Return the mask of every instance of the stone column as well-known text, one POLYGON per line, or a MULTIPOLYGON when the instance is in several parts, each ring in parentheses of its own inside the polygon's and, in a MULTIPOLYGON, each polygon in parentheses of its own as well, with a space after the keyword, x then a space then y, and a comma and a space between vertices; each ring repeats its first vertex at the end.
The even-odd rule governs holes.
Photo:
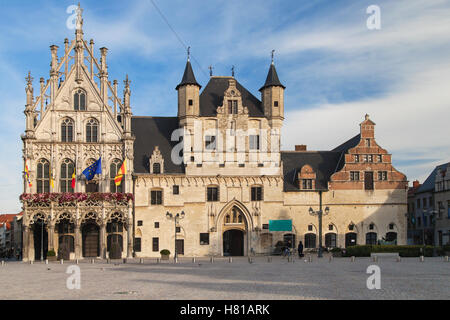
POLYGON ((34 240, 34 235, 33 230, 31 226, 29 226, 28 235, 28 259, 31 260, 35 260, 34 240))
POLYGON ((107 249, 105 244, 106 244, 105 240, 106 236, 106 224, 103 220, 100 225, 100 256, 102 259, 106 259, 107 258, 106 254, 107 249))
POLYGON ((22 251, 22 260, 25 261, 29 261, 29 241, 30 227, 24 225, 23 228, 23 232, 22 251))
POLYGON ((80 224, 77 220, 74 225, 75 229, 75 259, 80 259, 82 256, 82 245, 80 229, 80 224))
POLYGON ((55 226, 51 224, 49 225, 48 226, 48 250, 54 250, 54 230, 55 226))
POLYGON ((127 224, 127 258, 132 258, 133 246, 133 242, 132 227, 133 227, 131 219, 128 219, 127 224))

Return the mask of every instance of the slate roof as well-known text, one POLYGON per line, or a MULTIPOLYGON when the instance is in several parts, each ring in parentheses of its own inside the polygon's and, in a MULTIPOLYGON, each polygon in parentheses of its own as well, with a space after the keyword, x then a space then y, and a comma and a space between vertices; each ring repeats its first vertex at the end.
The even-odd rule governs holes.
POLYGON ((328 182, 332 174, 342 169, 345 163, 345 155, 349 149, 355 147, 360 141, 360 133, 352 138, 330 151, 281 151, 281 157, 283 164, 284 186, 284 191, 300 191, 298 181, 298 173, 305 164, 310 165, 316 173, 316 190, 322 189, 323 190, 328 189, 328 182))
POLYGON ((446 167, 450 166, 450 162, 448 163, 442 164, 435 167, 431 174, 430 174, 424 182, 424 183, 420 185, 416 192, 417 193, 431 192, 434 191, 435 187, 435 180, 438 170, 448 168, 446 167))
MULTIPOLYGON (((228 80, 234 77, 216 77, 212 76, 200 95, 200 116, 216 116, 217 114, 216 109, 223 104, 224 93, 228 88, 228 80)), ((248 108, 249 116, 254 117, 264 117, 264 114, 261 101, 253 95, 236 80, 236 87, 241 93, 243 105, 248 108)))
POLYGON ((180 86, 190 84, 199 86, 201 89, 201 85, 196 81, 195 77, 190 61, 188 60, 186 64, 185 70, 181 81, 180 84, 177 85, 176 89, 177 91, 180 86))
POLYGON ((335 173, 337 165, 341 156, 342 152, 328 151, 306 151, 301 152, 289 151, 281 151, 281 159, 283 163, 284 187, 284 191, 300 191, 298 185, 298 173, 305 164, 310 165, 316 173, 316 190, 324 190, 329 188, 327 184, 332 174, 335 173))
POLYGON ((171 156, 172 148, 180 142, 175 141, 171 141, 171 136, 173 131, 179 128, 178 117, 148 117, 134 116, 131 121, 131 129, 136 139, 134 143, 134 169, 135 173, 149 173, 149 160, 156 146, 159 146, 159 149, 164 159, 164 173, 169 174, 180 174, 184 173, 184 164, 176 165, 171 160, 171 156))
POLYGON ((269 69, 267 77, 265 83, 259 90, 260 91, 267 87, 274 86, 280 86, 284 88, 285 88, 285 86, 281 84, 277 74, 276 69, 273 63, 272 63, 269 69))

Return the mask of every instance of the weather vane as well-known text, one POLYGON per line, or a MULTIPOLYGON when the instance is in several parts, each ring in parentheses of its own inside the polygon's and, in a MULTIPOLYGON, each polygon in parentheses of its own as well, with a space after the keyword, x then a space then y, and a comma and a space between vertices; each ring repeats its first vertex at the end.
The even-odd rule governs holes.
POLYGON ((190 61, 190 47, 189 45, 187 49, 188 61, 190 61))
POLYGON ((212 69, 213 71, 213 68, 211 64, 208 68, 210 71, 210 75, 212 78, 213 73, 212 69))
POLYGON ((235 66, 233 65, 231 69, 232 73, 232 77, 236 76, 235 75, 235 66))
POLYGON ((271 53, 271 62, 273 65, 274 61, 274 54, 275 50, 272 50, 271 53))

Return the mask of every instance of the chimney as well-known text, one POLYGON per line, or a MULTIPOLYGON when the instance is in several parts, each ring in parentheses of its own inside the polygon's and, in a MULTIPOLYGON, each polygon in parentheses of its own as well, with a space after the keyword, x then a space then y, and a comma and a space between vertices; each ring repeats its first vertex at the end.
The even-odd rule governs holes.
POLYGON ((305 145, 295 145, 295 151, 307 151, 307 146, 305 145))
POLYGON ((414 180, 416 181, 413 181, 413 188, 417 188, 421 185, 420 184, 418 180, 414 180))

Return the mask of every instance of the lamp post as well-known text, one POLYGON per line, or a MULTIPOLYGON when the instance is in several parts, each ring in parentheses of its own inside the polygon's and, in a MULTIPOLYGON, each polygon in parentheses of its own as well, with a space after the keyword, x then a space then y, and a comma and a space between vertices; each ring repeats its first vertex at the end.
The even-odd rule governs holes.
POLYGON ((175 244, 174 248, 175 252, 174 257, 174 262, 177 262, 177 250, 176 246, 177 236, 177 221, 182 219, 186 216, 185 215, 184 211, 180 211, 182 212, 180 213, 173 214, 167 211, 166 216, 167 219, 172 220, 172 219, 174 220, 175 230, 175 244))
POLYGON ((322 217, 324 214, 327 215, 329 214, 329 207, 326 207, 324 212, 322 209, 322 190, 320 190, 319 193, 319 209, 318 211, 314 211, 311 206, 309 209, 309 214, 314 216, 316 215, 318 216, 319 224, 319 241, 318 258, 322 258, 323 257, 322 252, 322 217))

